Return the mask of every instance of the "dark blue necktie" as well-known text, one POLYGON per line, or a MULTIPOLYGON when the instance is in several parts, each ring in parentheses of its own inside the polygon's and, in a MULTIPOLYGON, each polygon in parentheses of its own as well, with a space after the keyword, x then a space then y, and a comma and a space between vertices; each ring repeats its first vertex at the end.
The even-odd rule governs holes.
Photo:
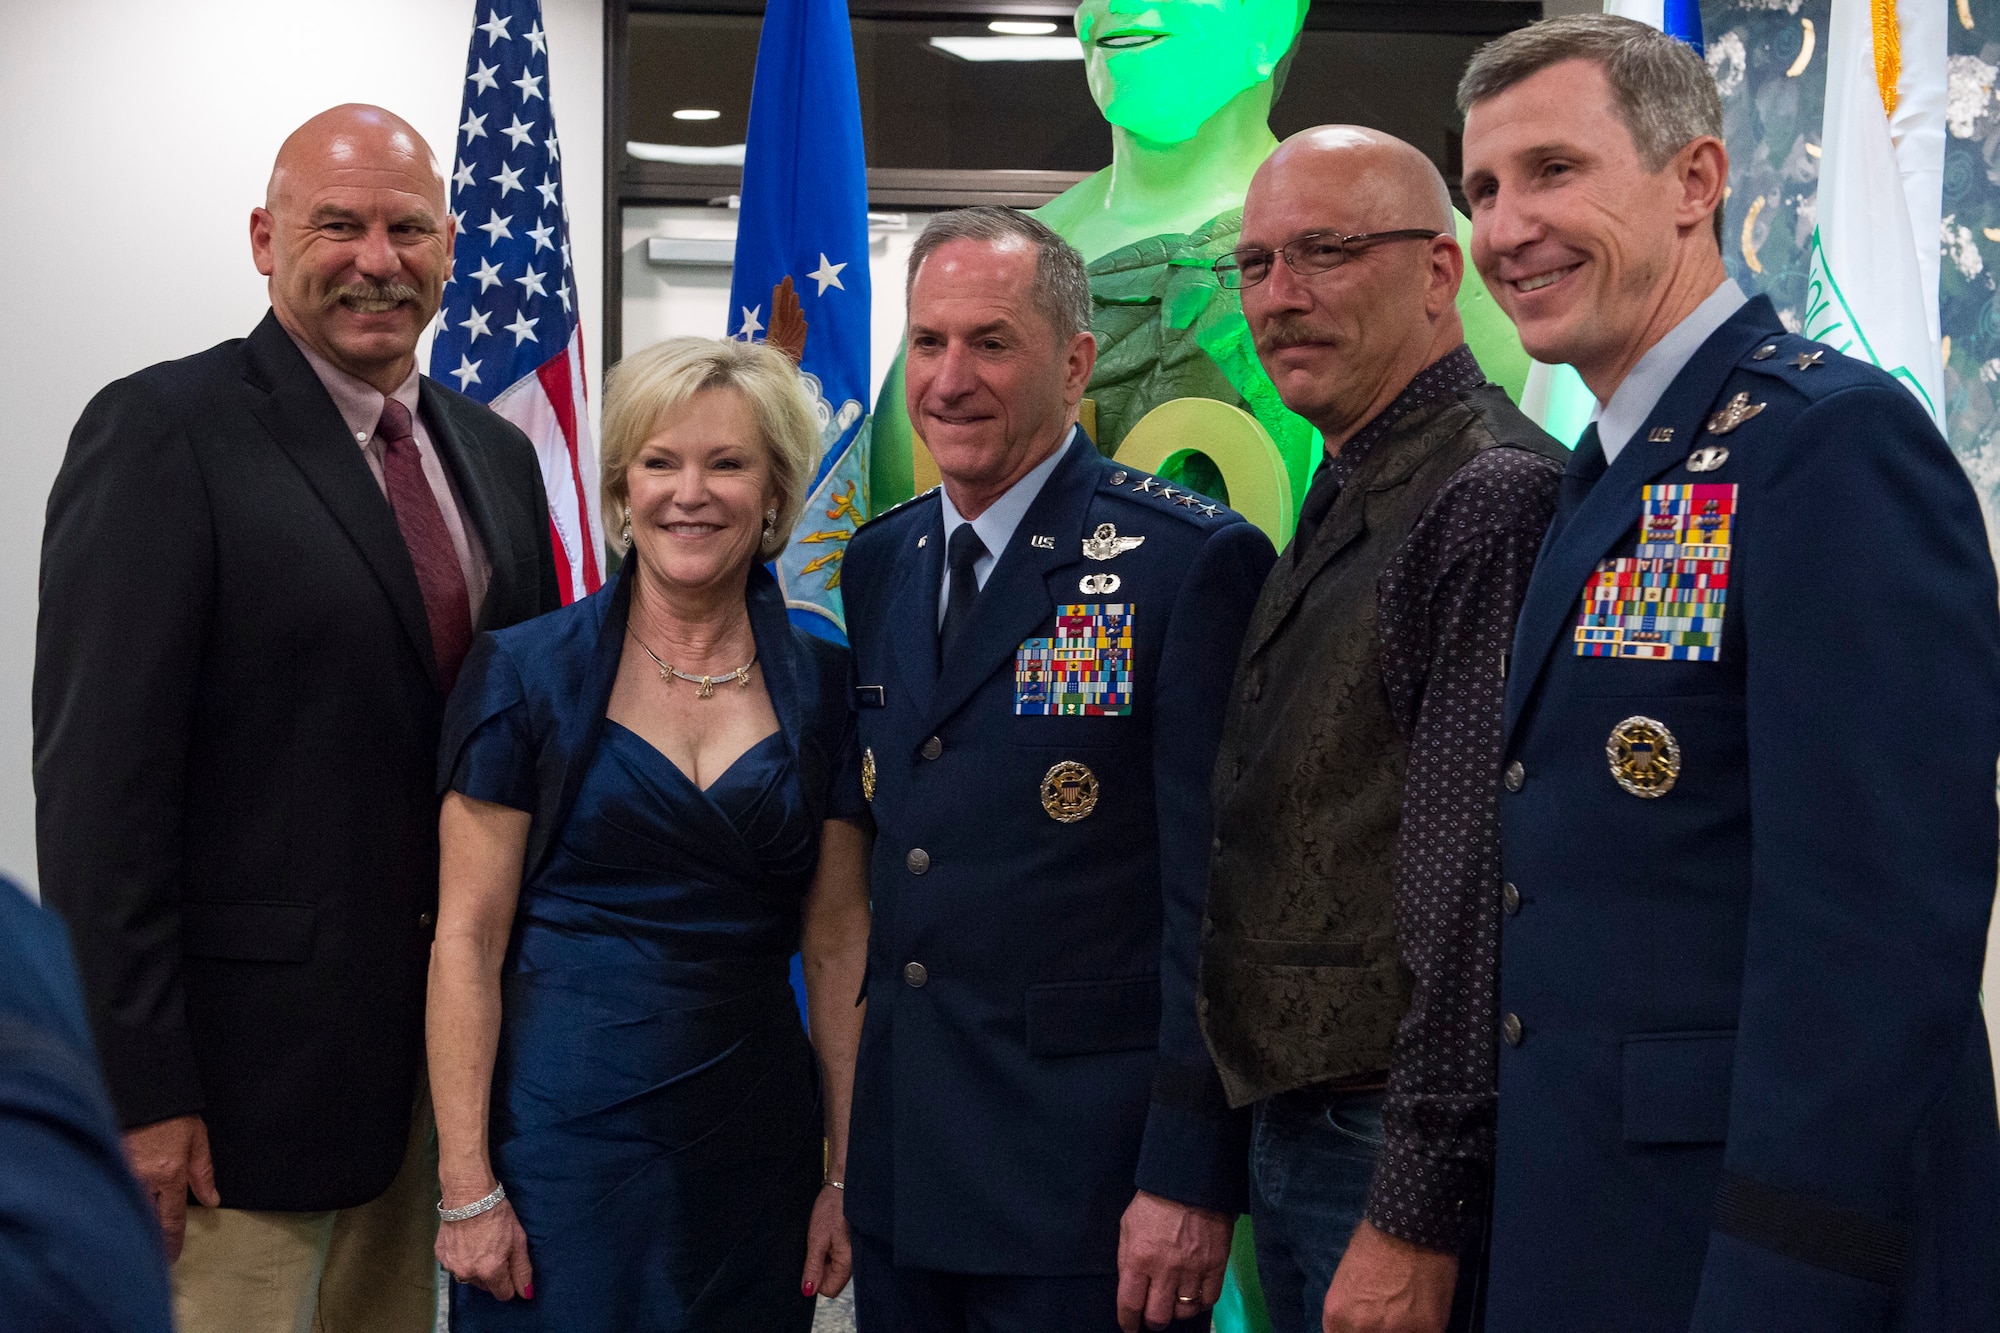
POLYGON ((963 522, 953 531, 947 547, 949 578, 946 610, 940 633, 940 653, 948 652, 958 632, 970 618, 971 608, 979 590, 974 569, 976 561, 988 552, 970 522, 963 522))

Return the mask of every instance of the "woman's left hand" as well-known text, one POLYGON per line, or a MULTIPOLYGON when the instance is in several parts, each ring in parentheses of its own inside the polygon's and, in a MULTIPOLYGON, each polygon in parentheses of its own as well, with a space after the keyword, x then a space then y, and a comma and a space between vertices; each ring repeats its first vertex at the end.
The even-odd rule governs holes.
POLYGON ((844 1289, 852 1273, 852 1251, 844 1210, 843 1192, 830 1184, 823 1186, 813 1208, 809 1226, 807 1255, 801 1291, 808 1296, 836 1297, 844 1289))

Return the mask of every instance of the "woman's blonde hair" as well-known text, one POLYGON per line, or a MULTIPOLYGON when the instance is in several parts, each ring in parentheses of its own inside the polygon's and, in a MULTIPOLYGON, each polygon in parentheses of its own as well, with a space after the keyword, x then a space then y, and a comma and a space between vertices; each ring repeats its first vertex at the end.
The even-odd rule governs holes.
POLYGON ((820 449, 820 431, 796 366, 781 351, 765 344, 690 336, 668 339, 625 357, 607 374, 602 418, 601 489, 604 513, 622 525, 628 513, 627 471, 645 443, 665 427, 694 394, 711 389, 731 389, 741 394, 750 407, 770 464, 778 496, 771 536, 759 544, 760 559, 774 560, 785 548, 805 503, 820 449))

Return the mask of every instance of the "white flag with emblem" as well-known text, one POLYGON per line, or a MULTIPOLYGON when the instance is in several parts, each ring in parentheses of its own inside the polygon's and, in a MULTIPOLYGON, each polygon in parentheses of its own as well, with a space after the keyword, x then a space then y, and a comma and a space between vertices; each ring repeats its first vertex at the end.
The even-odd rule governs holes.
POLYGON ((1937 0, 1832 0, 1820 174, 1803 334, 1877 365, 1903 383, 1943 430, 1944 406, 1938 303, 1942 182, 1947 92, 1947 6, 1937 0))

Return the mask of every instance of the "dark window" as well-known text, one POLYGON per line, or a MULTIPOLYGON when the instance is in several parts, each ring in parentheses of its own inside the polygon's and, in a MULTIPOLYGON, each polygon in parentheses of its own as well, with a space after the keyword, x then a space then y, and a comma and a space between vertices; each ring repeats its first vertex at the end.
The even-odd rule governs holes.
MULTIPOLYGON (((1112 136, 1088 95, 1082 61, 972 62, 932 45, 932 38, 989 38, 989 19, 1022 19, 1022 9, 1042 10, 1057 40, 1074 40, 1067 11, 1054 6, 933 2, 898 7, 950 11, 927 16, 870 13, 889 7, 858 0, 850 6, 867 160, 877 170, 1090 172, 1110 162, 1112 136)), ((1488 1, 1367 3, 1314 3, 1271 123, 1280 137, 1313 124, 1336 122, 1367 124, 1407 139, 1450 168, 1457 123, 1452 99, 1458 76, 1478 44, 1539 14, 1539 5, 1488 1)), ((761 15, 761 5, 699 0, 667 2, 634 4, 628 19, 625 138, 642 143, 712 148, 744 143, 761 15), (672 113, 688 108, 719 112, 713 120, 676 120, 672 113)))

